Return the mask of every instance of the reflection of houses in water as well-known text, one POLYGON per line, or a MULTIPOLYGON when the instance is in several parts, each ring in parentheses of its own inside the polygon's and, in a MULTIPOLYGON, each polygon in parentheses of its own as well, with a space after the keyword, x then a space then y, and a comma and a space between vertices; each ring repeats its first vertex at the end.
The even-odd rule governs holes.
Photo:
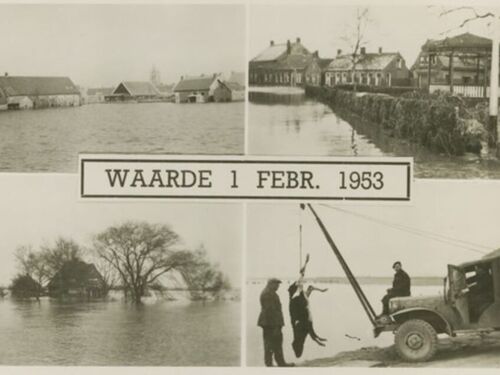
POLYGON ((110 102, 117 101, 156 101, 160 99, 160 92, 155 87, 152 83, 144 81, 123 81, 116 87, 110 95, 105 96, 105 100, 110 102))
MULTIPOLYGON (((7 106, 10 109, 25 109, 54 107, 77 106, 81 105, 81 100, 80 91, 68 77, 36 77, 14 76, 5 75, 0 78, 0 89, 3 93, 2 97, 6 98, 7 106)), ((2 106, 2 99, 0 99, 0 106, 2 106)))
POLYGON ((489 68, 491 64, 491 49, 492 43, 490 39, 467 33, 440 40, 427 40, 423 46, 412 68, 416 84, 420 88, 427 88, 430 93, 439 90, 471 97, 485 97, 489 95, 489 68))
POLYGON ((249 80, 250 84, 257 85, 287 86, 303 86, 305 83, 305 70, 312 59, 312 55, 302 44, 298 37, 294 43, 289 40, 285 43, 277 44, 271 41, 267 49, 266 49, 250 61, 249 66, 249 80))
POLYGON ((325 70, 325 86, 333 86, 341 84, 358 84, 372 86, 382 86, 386 87, 393 86, 409 86, 410 82, 410 72, 406 65, 405 60, 399 52, 383 52, 381 47, 377 53, 367 53, 365 47, 362 47, 359 54, 356 59, 355 70, 353 70, 353 58, 352 54, 342 54, 342 50, 337 50, 337 55, 325 70))
POLYGON ((181 78, 174 88, 175 98, 175 103, 198 103, 231 101, 231 90, 221 79, 219 75, 214 74, 209 76, 204 75, 192 77, 181 77, 181 78))
POLYGON ((93 264, 89 264, 77 259, 65 262, 58 272, 54 276, 49 283, 47 288, 50 296, 57 297, 74 296, 79 297, 96 298, 104 296, 105 292, 105 283, 101 275, 93 264))

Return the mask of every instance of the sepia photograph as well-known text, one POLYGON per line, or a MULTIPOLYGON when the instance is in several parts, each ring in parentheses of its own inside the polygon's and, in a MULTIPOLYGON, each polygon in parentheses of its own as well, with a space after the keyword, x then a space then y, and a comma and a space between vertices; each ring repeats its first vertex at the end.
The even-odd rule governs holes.
POLYGON ((247 217, 246 294, 247 366, 361 367, 445 367, 450 368, 499 367, 500 330, 500 235, 494 215, 500 208, 497 185, 478 182, 432 181, 417 180, 413 205, 350 205, 333 202, 302 204, 249 204, 247 217))
POLYGON ((498 131, 498 97, 500 9, 468 6, 451 7, 418 5, 408 2, 400 5, 357 6, 317 4, 313 6, 301 4, 252 4, 249 8, 249 99, 248 152, 253 155, 376 156, 409 156, 415 158, 415 177, 420 178, 500 178, 498 131))
POLYGON ((0 25, 0 34, 10 36, 4 42, 0 69, 0 172, 53 172, 76 173, 78 152, 180 154, 243 154, 244 140, 246 67, 245 5, 234 4, 116 4, 112 5, 96 4, 63 5, 59 4, 0 4, 0 11, 3 20, 0 25))
POLYGON ((5 221, 1 228, 0 261, 0 365, 21 366, 240 366, 241 306, 240 300, 243 214, 241 204, 132 202, 110 203, 82 203, 75 200, 76 180, 70 176, 58 176, 45 179, 35 174, 16 176, 3 174, 0 179, 0 204, 5 221))

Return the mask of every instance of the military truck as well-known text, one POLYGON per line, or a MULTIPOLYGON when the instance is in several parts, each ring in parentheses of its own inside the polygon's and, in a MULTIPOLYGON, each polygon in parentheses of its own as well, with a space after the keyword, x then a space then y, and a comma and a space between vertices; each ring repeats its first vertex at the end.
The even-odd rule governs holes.
POLYGON ((456 265, 448 265, 448 273, 443 282, 443 294, 434 296, 412 297, 396 297, 391 299, 389 303, 389 315, 377 316, 356 279, 352 273, 323 223, 311 205, 307 204, 309 208, 315 217, 323 233, 344 271, 374 328, 375 337, 384 332, 395 332, 395 347, 400 357, 404 360, 412 362, 429 361, 437 351, 437 334, 445 334, 452 336, 463 333, 500 331, 500 250, 495 251, 478 260, 456 265))

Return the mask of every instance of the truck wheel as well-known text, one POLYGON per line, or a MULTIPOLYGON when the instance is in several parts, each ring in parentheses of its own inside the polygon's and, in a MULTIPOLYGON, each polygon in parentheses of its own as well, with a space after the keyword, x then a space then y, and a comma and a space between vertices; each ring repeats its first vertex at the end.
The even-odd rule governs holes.
POLYGON ((431 359, 434 355, 437 349, 437 335, 435 329, 428 323, 425 321, 416 319, 404 322, 397 330, 395 336, 395 347, 400 357, 404 360, 412 362, 422 362, 431 359))

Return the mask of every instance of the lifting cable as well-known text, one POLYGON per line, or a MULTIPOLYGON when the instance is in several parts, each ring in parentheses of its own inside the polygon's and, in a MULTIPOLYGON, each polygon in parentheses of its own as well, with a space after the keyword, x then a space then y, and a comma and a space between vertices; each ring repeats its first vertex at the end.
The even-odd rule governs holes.
POLYGON ((327 208, 345 213, 382 225, 410 233, 414 235, 433 240, 474 252, 485 255, 493 249, 490 247, 468 241, 462 240, 431 232, 399 224, 389 222, 366 215, 361 214, 337 207, 335 207, 325 204, 319 204, 322 206, 327 208))
MULTIPOLYGON (((372 325, 376 325, 376 314, 354 275, 352 273, 349 267, 345 261, 338 248, 331 237, 328 231, 319 217, 315 211, 310 204, 307 204, 307 207, 311 210, 323 233, 332 250, 336 256, 355 292, 372 325)), ((306 205, 301 205, 301 208, 304 209, 306 205)))

